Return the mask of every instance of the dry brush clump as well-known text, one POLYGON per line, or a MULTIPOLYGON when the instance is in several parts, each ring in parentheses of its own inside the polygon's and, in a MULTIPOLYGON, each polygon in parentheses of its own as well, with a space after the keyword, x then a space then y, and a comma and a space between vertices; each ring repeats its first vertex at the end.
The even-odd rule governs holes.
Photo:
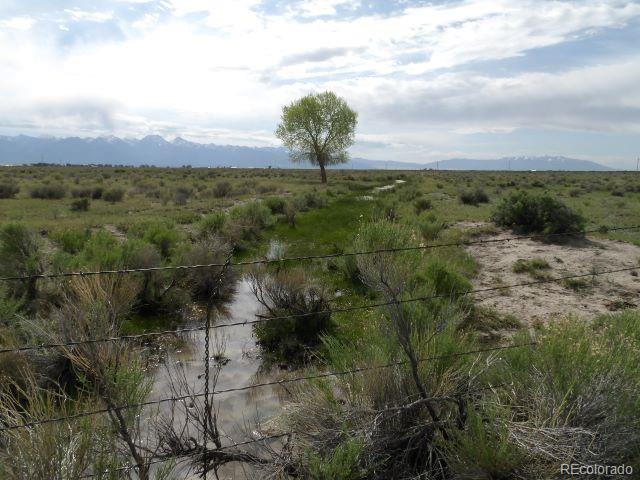
POLYGON ((251 288, 262 309, 261 316, 267 321, 255 325, 255 330, 258 341, 265 351, 276 358, 286 360, 292 363, 298 363, 307 357, 310 351, 319 345, 322 335, 330 333, 335 328, 331 316, 327 290, 311 278, 300 267, 272 272, 265 269, 254 269, 248 276, 251 288))

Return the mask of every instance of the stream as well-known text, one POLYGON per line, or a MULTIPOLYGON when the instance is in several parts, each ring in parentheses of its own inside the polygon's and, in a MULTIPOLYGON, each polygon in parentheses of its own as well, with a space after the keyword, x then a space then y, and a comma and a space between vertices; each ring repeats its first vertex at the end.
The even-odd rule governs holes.
MULTIPOLYGON (((213 403, 218 410, 218 426, 225 445, 245 441, 251 438, 259 438, 259 434, 248 438, 247 434, 255 424, 257 417, 263 421, 281 410, 283 391, 282 387, 276 385, 214 395, 213 403)), ((256 383, 267 382, 276 378, 277 371, 261 371, 262 361, 251 324, 211 330, 210 341, 210 351, 212 356, 216 350, 216 337, 223 338, 226 346, 224 356, 228 361, 222 368, 216 385, 210 387, 212 391, 241 387, 256 383)), ((164 362, 167 367, 160 365, 155 372, 150 400, 172 397, 170 385, 171 375, 168 373, 176 367, 182 368, 189 384, 198 393, 203 392, 204 352, 205 331, 198 331, 182 335, 179 345, 168 349, 164 362)), ((247 280, 242 279, 237 282, 236 290, 230 302, 225 304, 223 312, 216 316, 213 323, 218 325, 255 320, 259 307, 247 280)), ((228 464, 219 470, 220 478, 247 479, 246 466, 235 464, 228 464)), ((160 410, 168 412, 169 404, 165 404, 160 410)), ((213 369, 214 359, 211 363, 213 369)))

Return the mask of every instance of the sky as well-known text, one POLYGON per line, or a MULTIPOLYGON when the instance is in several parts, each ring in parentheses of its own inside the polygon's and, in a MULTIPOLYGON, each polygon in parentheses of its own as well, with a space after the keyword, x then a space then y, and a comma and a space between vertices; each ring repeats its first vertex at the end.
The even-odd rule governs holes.
POLYGON ((141 137, 150 134, 208 143, 260 146, 279 146, 274 134, 283 106, 308 93, 333 90, 360 114, 352 156, 372 159, 423 162, 456 157, 487 158, 527 155, 561 155, 592 160, 619 168, 635 168, 640 149, 640 1, 466 0, 461 1, 361 0, 0 0, 0 135, 104 136, 141 137))

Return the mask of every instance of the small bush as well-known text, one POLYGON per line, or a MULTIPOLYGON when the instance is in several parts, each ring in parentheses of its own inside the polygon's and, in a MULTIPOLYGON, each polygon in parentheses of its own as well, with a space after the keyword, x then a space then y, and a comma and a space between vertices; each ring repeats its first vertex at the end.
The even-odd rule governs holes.
POLYGON ((420 198, 414 202, 414 208, 417 215, 418 215, 426 210, 432 209, 432 205, 430 199, 420 198))
POLYGON ((90 198, 92 193, 92 189, 90 188, 80 188, 78 189, 73 189, 71 193, 72 197, 75 198, 90 198))
POLYGON ((312 282, 301 268, 293 270, 282 270, 272 275, 263 270, 256 270, 250 274, 251 288, 257 300, 262 306, 264 315, 268 318, 305 314, 304 316, 276 319, 255 325, 255 332, 261 347, 278 358, 295 362, 303 359, 307 349, 319 346, 321 335, 331 332, 334 327, 329 310, 328 296, 326 291, 312 282))
POLYGON ((509 228, 522 233, 529 233, 534 232, 550 234, 555 234, 584 231, 585 221, 583 217, 558 200, 546 194, 542 195, 532 195, 525 192, 518 192, 503 200, 496 209, 491 219, 498 225, 509 228))
POLYGON ((176 188, 174 195, 174 204, 180 206, 186 205, 187 201, 192 195, 193 191, 189 188, 183 186, 176 188))
POLYGON ((10 183, 0 183, 0 199, 4 199, 13 198, 19 193, 20 189, 18 186, 10 183))
POLYGON ((447 228, 447 223, 443 221, 438 219, 434 214, 431 213, 419 218, 418 227, 422 236, 424 240, 429 241, 436 240, 439 236, 442 231, 447 228))
POLYGON ((41 185, 35 187, 30 190, 29 194, 31 198, 40 199, 63 199, 66 195, 66 188, 61 185, 41 185))
POLYGON ((163 258, 169 258, 173 253, 175 248, 181 239, 180 235, 172 226, 162 222, 155 222, 140 224, 132 228, 132 233, 147 242, 155 246, 161 254, 163 258))
POLYGON ((103 194, 104 189, 101 187, 94 187, 91 191, 91 198, 95 200, 97 199, 101 199, 103 194))
POLYGON ((225 225, 227 220, 227 216, 222 212, 217 212, 204 216, 198 223, 198 229, 202 237, 214 234, 220 233, 225 225))
MULTIPOLYGON (((42 273, 43 267, 41 241, 36 232, 21 224, 5 224, 0 231, 0 276, 28 276, 42 273)), ((35 278, 22 282, 12 282, 8 283, 9 294, 15 298, 23 297, 28 301, 35 299, 37 291, 35 278)))
POLYGON ((489 198, 486 192, 482 188, 478 188, 472 191, 464 191, 459 194, 460 201, 464 204, 477 206, 481 203, 489 203, 489 198))
POLYGON ((71 211, 88 211, 90 204, 90 202, 88 198, 78 198, 72 202, 70 207, 71 211))
POLYGON ((283 214, 287 203, 283 198, 277 197, 269 197, 264 200, 264 204, 270 209, 272 214, 283 214))
POLYGON ((254 201, 243 205, 239 205, 231 209, 229 213, 229 220, 224 231, 226 237, 237 247, 242 247, 242 242, 259 239, 261 231, 273 225, 275 220, 268 207, 258 201, 254 201))
POLYGON ((212 195, 216 198, 222 198, 230 196, 232 191, 232 187, 229 181, 220 181, 215 184, 212 190, 212 195))
POLYGON ((48 237, 65 252, 71 254, 75 254, 82 250, 82 249, 91 236, 91 232, 88 230, 63 230, 52 232, 48 237))
POLYGON ((550 269, 551 268, 548 262, 541 258, 534 258, 530 260, 518 259, 515 263, 512 270, 516 273, 531 273, 538 270, 550 269))
MULTIPOLYGON (((206 301, 212 300, 216 301, 229 300, 235 289, 234 274, 232 268, 212 267, 211 268, 189 269, 184 274, 184 281, 189 291, 194 299, 206 301)), ((182 263, 191 265, 196 264, 200 265, 209 264, 224 264, 232 250, 229 244, 214 234, 197 242, 188 250, 184 253, 180 259, 182 263)))
POLYGON ((102 198, 106 201, 113 203, 119 202, 123 200, 124 196, 124 190, 120 188, 115 188, 104 191, 102 198))

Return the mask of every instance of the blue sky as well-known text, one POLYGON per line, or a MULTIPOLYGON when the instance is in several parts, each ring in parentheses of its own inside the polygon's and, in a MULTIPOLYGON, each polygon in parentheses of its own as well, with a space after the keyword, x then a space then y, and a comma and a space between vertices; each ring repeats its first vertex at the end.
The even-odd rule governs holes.
POLYGON ((283 105, 306 93, 334 89, 360 113, 357 141, 350 154, 373 159, 421 162, 454 157, 492 158, 513 155, 562 155, 590 159, 621 168, 635 168, 640 142, 640 1, 471 0, 461 1, 359 0, 118 0, 104 1, 0 0, 0 134, 114 136, 137 137, 154 134, 203 142, 261 146, 278 145, 273 134, 283 105))

